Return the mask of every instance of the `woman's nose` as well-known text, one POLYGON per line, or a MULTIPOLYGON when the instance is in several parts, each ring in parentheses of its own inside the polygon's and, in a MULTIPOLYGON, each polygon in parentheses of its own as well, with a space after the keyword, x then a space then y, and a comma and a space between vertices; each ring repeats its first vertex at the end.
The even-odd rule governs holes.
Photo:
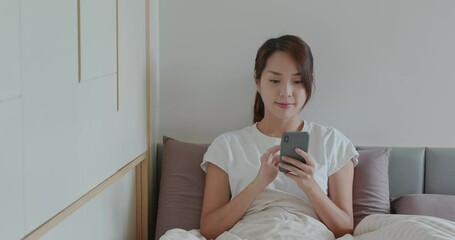
POLYGON ((283 85, 280 91, 280 96, 289 97, 293 96, 292 95, 292 86, 289 85, 291 84, 283 84, 283 85))

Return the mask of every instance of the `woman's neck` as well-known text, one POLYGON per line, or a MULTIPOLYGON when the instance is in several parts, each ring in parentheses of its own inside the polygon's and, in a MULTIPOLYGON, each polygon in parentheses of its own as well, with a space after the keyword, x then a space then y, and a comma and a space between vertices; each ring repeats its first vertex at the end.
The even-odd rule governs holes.
POLYGON ((300 131, 303 129, 304 125, 304 121, 298 118, 288 119, 290 120, 273 119, 269 119, 265 118, 256 124, 259 131, 268 136, 281 138, 282 134, 287 131, 300 131))

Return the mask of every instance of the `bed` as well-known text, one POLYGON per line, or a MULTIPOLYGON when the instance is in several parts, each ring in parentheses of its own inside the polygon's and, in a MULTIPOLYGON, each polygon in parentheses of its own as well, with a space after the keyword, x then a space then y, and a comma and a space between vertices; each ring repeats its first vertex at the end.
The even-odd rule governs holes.
MULTIPOLYGON (((393 147, 372 146, 368 147, 357 147, 360 154, 359 165, 355 168, 353 192, 354 215, 356 227, 353 236, 347 235, 338 239, 407 239, 426 239, 430 236, 435 239, 455 239, 455 182, 453 176, 455 172, 455 148, 415 147, 393 147)), ((200 239, 195 231, 191 232, 182 230, 198 229, 205 181, 204 173, 199 166, 208 145, 181 141, 164 136, 163 143, 158 144, 155 171, 152 175, 151 230, 151 235, 158 239, 170 229, 178 228, 183 229, 175 235, 176 239, 180 237, 200 239)), ((225 239, 236 239, 235 236, 229 236, 225 239)))

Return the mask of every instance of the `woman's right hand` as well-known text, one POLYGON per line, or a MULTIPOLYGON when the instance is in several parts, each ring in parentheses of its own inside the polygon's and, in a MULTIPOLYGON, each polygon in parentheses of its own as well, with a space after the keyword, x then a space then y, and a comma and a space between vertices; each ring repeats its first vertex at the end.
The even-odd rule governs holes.
POLYGON ((224 232, 232 228, 244 215, 258 194, 275 179, 279 171, 278 168, 280 146, 275 146, 267 150, 260 158, 261 165, 256 177, 250 184, 237 195, 230 199, 230 193, 229 177, 227 173, 217 166, 209 162, 206 171, 206 176, 204 198, 201 215, 200 228, 200 232, 206 239, 215 239, 224 232))
POLYGON ((266 153, 265 153, 260 157, 261 165, 257 175, 254 181, 258 183, 261 188, 265 188, 266 187, 275 179, 279 172, 279 168, 278 168, 280 156, 280 145, 276 145, 276 146, 269 148, 266 153))

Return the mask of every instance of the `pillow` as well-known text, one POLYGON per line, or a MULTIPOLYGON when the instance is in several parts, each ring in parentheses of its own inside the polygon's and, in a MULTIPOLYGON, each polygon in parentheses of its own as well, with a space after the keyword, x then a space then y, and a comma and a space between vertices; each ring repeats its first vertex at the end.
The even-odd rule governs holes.
POLYGON ((398 214, 417 215, 423 215, 437 217, 453 221, 455 221, 455 196, 450 195, 428 194, 409 194, 392 200, 391 204, 393 212, 398 214))
POLYGON ((181 228, 187 230, 199 228, 200 216, 202 205, 205 183, 205 173, 200 167, 204 154, 207 150, 209 144, 198 144, 183 142, 164 136, 163 141, 162 166, 157 215, 156 234, 157 239, 161 236, 168 230, 172 228, 181 228))
POLYGON ((353 205, 354 227, 364 218, 370 214, 379 213, 390 213, 389 185, 388 168, 391 148, 374 148, 376 149, 358 150, 359 154, 359 161, 357 165, 354 169, 353 196, 353 205))

